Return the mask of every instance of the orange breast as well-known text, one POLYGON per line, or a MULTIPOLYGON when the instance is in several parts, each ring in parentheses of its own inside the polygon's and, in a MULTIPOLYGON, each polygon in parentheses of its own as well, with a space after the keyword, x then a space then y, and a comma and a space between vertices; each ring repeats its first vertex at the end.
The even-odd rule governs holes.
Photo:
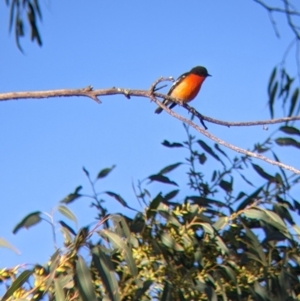
POLYGON ((190 74, 187 76, 175 87, 170 96, 180 99, 186 102, 188 102, 194 99, 197 95, 205 78, 206 77, 201 77, 197 75, 194 74, 190 74))

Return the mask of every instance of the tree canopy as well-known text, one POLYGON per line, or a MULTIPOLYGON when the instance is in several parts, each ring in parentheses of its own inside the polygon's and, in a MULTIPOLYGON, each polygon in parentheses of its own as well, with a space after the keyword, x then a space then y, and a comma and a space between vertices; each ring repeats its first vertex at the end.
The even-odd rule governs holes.
MULTIPOLYGON (((184 150, 184 159, 164 167, 132 187, 141 208, 133 208, 130 201, 122 197, 117 182, 114 190, 99 190, 99 183, 115 171, 115 166, 105 167, 94 176, 84 167, 83 172, 90 185, 90 194, 83 193, 83 186, 78 186, 59 203, 53 212, 46 214, 41 211, 34 211, 25 216, 13 229, 14 234, 46 222, 52 228, 54 251, 47 263, 25 264, 0 269, 0 286, 3 292, 1 300, 161 300, 228 300, 283 301, 300 300, 300 228, 299 224, 300 204, 297 191, 300 179, 299 169, 292 167, 292 173, 280 159, 280 153, 283 148, 292 147, 295 153, 299 152, 300 145, 298 124, 300 108, 298 83, 282 64, 272 70, 267 87, 269 100, 268 105, 271 119, 260 123, 265 126, 277 122, 279 127, 263 141, 258 141, 248 150, 230 155, 222 143, 205 141, 191 131, 196 122, 215 122, 186 105, 185 108, 194 115, 188 122, 182 119, 187 138, 183 141, 163 141, 162 146, 173 152, 184 150), (76 231, 77 218, 70 208, 70 204, 84 200, 88 200, 97 217, 87 225, 81 225, 76 231), (132 211, 131 215, 108 211, 106 203, 113 201, 132 211), (275 120, 276 102, 282 104, 282 119, 275 120), (214 161, 209 172, 203 172, 203 166, 208 164, 208 157, 214 161), (173 172, 180 170, 182 176, 179 182, 173 178, 173 172), (273 159, 256 162, 256 158, 262 159, 265 153, 273 159), (159 193, 154 192, 152 184, 159 184, 159 193)), ((17 44, 20 49, 19 39, 23 34, 24 21, 20 10, 27 9, 32 39, 42 44, 36 21, 41 15, 39 0, 29 1, 6 1, 11 10, 10 26, 15 28, 17 44)), ((284 9, 268 6, 260 1, 256 1, 272 14, 277 12, 286 14, 288 22, 294 32, 297 44, 299 39, 298 29, 292 18, 299 15, 289 1, 283 1, 284 9)), ((143 95, 160 104, 161 96, 155 86, 164 79, 160 79, 143 95)), ((97 100, 97 93, 93 94, 91 87, 76 92, 97 100)), ((127 97, 138 96, 139 90, 127 90, 118 91, 127 97)), ((14 249, 6 240, 0 239, 1 246, 14 249)))

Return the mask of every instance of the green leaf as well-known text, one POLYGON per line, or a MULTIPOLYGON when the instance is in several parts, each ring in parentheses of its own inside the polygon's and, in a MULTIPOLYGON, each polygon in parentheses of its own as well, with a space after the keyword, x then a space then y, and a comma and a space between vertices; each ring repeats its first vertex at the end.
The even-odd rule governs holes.
POLYGON ((170 192, 164 196, 164 201, 167 202, 175 197, 176 197, 179 192, 178 188, 177 190, 174 190, 170 192))
POLYGON ((89 178, 89 172, 84 166, 83 169, 82 167, 83 171, 88 178, 89 178))
MULTIPOLYGON (((227 298, 225 289, 223 283, 224 282, 222 278, 222 281, 219 273, 216 273, 215 278, 216 276, 216 281, 220 289, 220 293, 222 294, 223 301, 228 301, 228 298, 227 298)), ((240 295, 239 291, 238 294, 240 295)))
POLYGON ((298 202, 294 199, 293 198, 294 206, 299 216, 300 212, 300 203, 298 202))
POLYGON ((64 228, 66 228, 69 232, 75 236, 76 236, 76 232, 72 229, 74 228, 72 228, 63 221, 59 221, 60 225, 64 228))
POLYGON ((247 198, 238 206, 237 211, 243 210, 244 208, 253 203, 258 196, 259 194, 262 190, 264 186, 263 184, 262 186, 258 188, 255 192, 248 196, 248 198, 247 198))
POLYGON ((268 231, 265 238, 262 242, 262 244, 264 244, 270 242, 274 242, 284 241, 286 240, 286 236, 280 232, 276 229, 273 228, 272 231, 268 231))
POLYGON ((10 298, 14 293, 17 289, 21 288, 21 287, 29 278, 32 275, 33 271, 28 270, 24 270, 26 271, 23 271, 11 285, 2 298, 1 301, 4 301, 10 298))
POLYGON ((80 198, 83 195, 79 194, 79 192, 82 188, 82 186, 77 186, 79 187, 76 187, 74 192, 72 193, 71 193, 62 200, 59 202, 62 203, 68 204, 72 202, 76 199, 80 198))
POLYGON ((226 158, 230 160, 226 153, 220 148, 219 144, 215 143, 214 146, 216 150, 217 150, 226 157, 226 158))
POLYGON ((219 248, 222 252, 222 254, 228 254, 229 252, 229 250, 224 242, 220 236, 216 236, 216 238, 215 236, 216 242, 219 248))
POLYGON ((265 213, 263 211, 256 209, 251 208, 249 209, 245 209, 244 211, 244 215, 249 218, 252 219, 256 219, 260 220, 261 219, 265 219, 265 213))
POLYGON ((256 143, 255 146, 254 151, 259 152, 257 153, 262 153, 266 152, 270 150, 270 147, 266 147, 266 144, 261 145, 260 143, 256 143))
POLYGON ((63 236, 64 240, 64 244, 65 246, 69 246, 73 240, 73 238, 72 238, 70 230, 64 226, 60 223, 61 224, 61 228, 60 230, 63 236))
POLYGON ((221 217, 213 224, 213 228, 217 231, 218 231, 224 227, 224 226, 228 224, 229 220, 228 217, 224 216, 222 217, 221 217))
POLYGON ((235 200, 236 201, 237 201, 244 197, 245 196, 247 195, 242 191, 241 192, 240 191, 238 195, 235 200))
POLYGON ((300 227, 297 225, 295 224, 292 226, 294 230, 297 234, 299 236, 298 239, 300 238, 300 227))
POLYGON ((138 233, 142 232, 145 227, 146 223, 145 220, 144 215, 139 212, 138 212, 132 222, 130 226, 130 231, 134 233, 138 233))
POLYGON ((217 176, 217 172, 218 171, 214 170, 211 178, 211 182, 214 182, 217 176))
POLYGON ((242 174, 240 174, 241 178, 248 184, 253 187, 255 186, 251 183, 253 182, 251 182, 242 174))
POLYGON ((120 301, 121 299, 119 293, 119 289, 118 284, 112 262, 111 261, 109 257, 103 252, 99 246, 92 248, 92 258, 94 265, 96 268, 109 296, 109 300, 114 301, 120 301))
POLYGON ((86 240, 88 236, 89 232, 89 227, 87 226, 88 227, 84 227, 80 229, 76 236, 74 240, 74 244, 76 248, 78 248, 86 243, 86 240))
POLYGON ((274 221, 279 227, 277 228, 281 229, 285 229, 286 231, 286 226, 282 219, 274 212, 269 210, 264 210, 265 214, 269 217, 270 217, 272 221, 274 221))
POLYGON ((118 214, 119 215, 110 215, 110 221, 111 219, 114 225, 114 228, 116 232, 119 236, 124 237, 127 239, 130 239, 131 235, 131 233, 128 225, 125 219, 122 215, 118 214))
POLYGON ((55 251, 55 252, 51 257, 49 263, 50 261, 50 269, 49 267, 50 273, 47 278, 46 282, 45 290, 46 292, 49 288, 49 287, 53 285, 53 280, 55 277, 57 271, 56 271, 58 266, 59 266, 61 255, 60 251, 59 249, 55 251))
POLYGON ((0 247, 5 248, 7 248, 13 251, 17 254, 19 255, 21 254, 20 251, 19 251, 7 241, 4 239, 0 237, 0 247))
POLYGON ((169 141, 165 140, 162 142, 162 146, 163 145, 170 148, 181 147, 183 147, 183 144, 179 143, 170 143, 169 141))
POLYGON ((115 248, 121 251, 124 255, 126 263, 130 270, 132 275, 135 276, 137 275, 137 268, 133 259, 132 251, 119 235, 109 230, 102 230, 98 233, 102 236, 103 236, 107 237, 114 247, 115 248))
POLYGON ((16 234, 21 228, 25 228, 27 229, 32 226, 40 222, 41 221, 41 217, 40 216, 41 212, 40 211, 36 211, 36 212, 31 213, 26 216, 21 222, 17 224, 13 230, 13 234, 16 234))
POLYGON ((207 300, 214 301, 218 301, 218 298, 215 292, 215 289, 212 287, 208 285, 207 285, 205 289, 205 292, 208 298, 207 300))
MULTIPOLYGON (((288 189, 290 185, 289 186, 289 182, 285 172, 283 168, 279 167, 282 174, 285 180, 285 184, 288 189)), ((276 154, 272 151, 272 153, 274 157, 277 162, 281 162, 276 154)))
POLYGON ((103 169, 98 173, 97 178, 98 179, 100 179, 106 177, 115 167, 115 166, 114 164, 111 168, 107 168, 103 169))
POLYGON ((92 279, 90 270, 87 266, 83 258, 79 255, 77 255, 78 257, 76 264, 74 276, 75 280, 76 287, 78 288, 80 296, 81 297, 83 301, 97 301, 97 296, 96 298, 95 290, 92 279))
POLYGON ((148 219, 155 216, 157 212, 157 209, 160 204, 164 200, 160 192, 151 202, 148 207, 147 212, 146 210, 146 215, 147 219, 148 219))
POLYGON ((266 287, 261 286, 259 282, 257 280, 254 284, 254 290, 260 297, 261 298, 256 298, 256 300, 268 300, 269 298, 268 299, 268 294, 266 288, 266 287))
POLYGON ((162 294, 161 301, 171 301, 173 300, 172 296, 172 292, 173 292, 172 286, 169 282, 165 280, 164 282, 165 282, 164 288, 162 294))
POLYGON ((263 168, 258 165, 252 163, 252 166, 257 173, 263 178, 269 181, 270 182, 274 182, 275 180, 275 178, 269 174, 265 172, 263 168))
POLYGON ((13 25, 14 18, 15 12, 15 7, 17 7, 17 15, 18 13, 18 6, 16 5, 16 1, 13 1, 10 8, 9 26, 9 31, 11 32, 13 25))
POLYGON ((269 210, 263 209, 256 207, 256 209, 254 208, 244 210, 244 215, 249 218, 254 219, 261 220, 270 225, 276 228, 283 234, 290 239, 290 235, 288 231, 286 226, 282 220, 276 213, 269 210))
POLYGON ((271 74, 269 81, 268 87, 268 91, 269 97, 271 93, 271 89, 273 85, 274 80, 276 75, 277 69, 275 66, 271 74))
POLYGON ((27 2, 28 7, 27 14, 28 20, 30 24, 31 30, 31 39, 32 41, 37 40, 38 45, 41 46, 42 44, 41 38, 39 32, 37 25, 36 17, 35 12, 35 10, 33 6, 30 2, 27 2))
POLYGON ((120 195, 110 191, 105 191, 104 193, 112 197, 116 200, 122 205, 127 208, 132 210, 137 211, 137 210, 129 206, 127 203, 120 195))
POLYGON ((198 155, 200 165, 201 164, 202 165, 206 162, 207 158, 205 154, 203 153, 198 155))
POLYGON ((169 184, 177 186, 179 185, 173 181, 172 182, 169 178, 159 174, 155 174, 157 175, 152 175, 148 177, 150 181, 155 181, 167 184, 169 184))
POLYGON ((77 220, 76 216, 72 213, 72 211, 65 206, 61 205, 59 205, 58 208, 59 212, 66 217, 72 221, 74 221, 77 225, 77 220))
POLYGON ((274 116, 274 105, 275 97, 277 92, 278 86, 278 82, 276 82, 273 88, 269 94, 269 106, 271 118, 275 117, 274 116))
POLYGON ((255 254, 255 256, 252 254, 248 252, 246 256, 250 257, 255 260, 260 262, 262 265, 266 265, 267 261, 266 262, 266 257, 260 242, 255 234, 248 228, 243 224, 243 226, 245 230, 246 238, 248 238, 248 240, 243 239, 246 244, 251 252, 255 254), (258 259, 256 255, 260 256, 259 257, 258 259))
POLYGON ((143 300, 141 299, 148 290, 153 283, 153 281, 151 280, 147 280, 143 283, 143 287, 142 288, 138 288, 135 292, 135 295, 133 300, 143 300))
POLYGON ((177 243, 171 235, 165 232, 161 236, 161 240, 163 244, 167 247, 171 249, 179 252, 183 252, 184 250, 184 249, 181 245, 177 243))
POLYGON ((42 17, 42 16, 38 1, 39 0, 33 0, 34 8, 38 15, 41 21, 42 17))
POLYGON ((214 236, 215 234, 215 232, 213 228, 210 224, 206 223, 199 223, 199 226, 200 224, 203 228, 204 232, 211 236, 214 236))
POLYGON ((296 104, 298 100, 299 90, 300 89, 296 88, 293 94, 291 99, 291 103, 289 112, 288 116, 291 117, 294 111, 296 104))
POLYGON ((19 17, 17 12, 17 15, 15 19, 15 33, 16 43, 19 50, 23 53, 23 50, 20 44, 20 37, 24 36, 24 26, 23 22, 19 17))
POLYGON ((66 300, 64 292, 63 287, 61 284, 61 283, 60 279, 56 279, 54 280, 54 284, 55 300, 58 301, 64 301, 66 300))
POLYGON ((287 134, 294 135, 299 135, 300 137, 300 130, 294 127, 288 126, 282 126, 278 129, 281 131, 287 134))
POLYGON ((217 206, 221 208, 221 207, 225 207, 223 203, 219 201, 214 199, 201 197, 195 196, 187 196, 184 201, 186 201, 185 202, 190 200, 195 204, 199 205, 201 207, 211 207, 213 205, 217 206))
POLYGON ((173 214, 166 210, 170 209, 167 206, 167 209, 163 211, 164 210, 158 210, 158 211, 162 217, 166 220, 168 224, 175 226, 176 228, 180 228, 182 226, 180 222, 178 220, 173 214))
POLYGON ((288 221, 291 225, 295 224, 289 210, 287 208, 283 203, 280 203, 280 200, 279 200, 277 195, 276 199, 279 203, 274 205, 274 211, 279 215, 282 220, 284 220, 288 221))
POLYGON ((226 180, 221 180, 219 184, 219 185, 224 191, 228 193, 232 192, 233 188, 232 190, 232 182, 224 181, 226 180))
POLYGON ((224 164, 217 154, 213 151, 213 149, 202 140, 199 140, 197 141, 198 143, 203 149, 205 151, 218 161, 222 163, 224 167, 224 164))
POLYGON ((280 138, 275 139, 275 142, 280 146, 293 146, 299 148, 300 148, 300 143, 294 139, 292 138, 287 138, 289 137, 283 138, 282 137, 280 138))
POLYGON ((282 71, 282 77, 280 91, 279 96, 282 97, 280 96, 284 97, 284 103, 285 103, 290 91, 291 86, 294 80, 294 78, 291 78, 283 68, 282 71))
POLYGON ((228 278, 234 282, 236 285, 236 277, 234 272, 231 267, 224 265, 220 265, 220 267, 223 271, 223 272, 227 277, 225 278, 228 278))
POLYGON ((161 175, 165 174, 175 169, 179 166, 183 164, 179 162, 180 163, 176 163, 168 166, 164 168, 160 171, 159 170, 158 174, 161 175))

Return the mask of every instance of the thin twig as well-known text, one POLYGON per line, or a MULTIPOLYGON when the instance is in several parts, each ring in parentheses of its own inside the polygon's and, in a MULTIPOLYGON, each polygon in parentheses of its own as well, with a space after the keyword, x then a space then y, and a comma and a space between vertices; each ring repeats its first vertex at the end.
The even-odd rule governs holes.
POLYGON ((286 117, 281 118, 264 120, 254 121, 244 121, 232 122, 215 119, 204 115, 200 113, 186 103, 182 104, 182 102, 167 95, 162 94, 158 93, 153 93, 154 96, 165 98, 172 101, 185 108, 191 113, 200 119, 202 119, 208 122, 212 123, 229 127, 234 126, 251 126, 264 125, 282 123, 290 121, 293 121, 300 120, 300 116, 286 117))
POLYGON ((159 78, 151 85, 149 90, 152 95, 154 92, 160 89, 160 88, 158 89, 156 86, 160 83, 164 81, 170 81, 174 82, 174 78, 172 77, 161 77, 159 78))

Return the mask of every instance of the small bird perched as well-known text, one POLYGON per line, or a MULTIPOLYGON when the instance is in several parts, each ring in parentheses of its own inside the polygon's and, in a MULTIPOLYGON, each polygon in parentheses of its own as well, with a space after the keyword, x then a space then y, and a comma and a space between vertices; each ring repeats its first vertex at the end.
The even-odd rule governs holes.
MULTIPOLYGON (((182 101, 184 104, 194 99, 197 95, 206 77, 211 76, 208 72, 206 68, 201 66, 198 66, 191 69, 190 71, 183 74, 177 79, 171 87, 167 95, 168 95, 182 101)), ((170 105, 169 108, 171 109, 176 106, 176 103, 166 99, 164 99, 163 104, 167 106, 170 105)), ((154 112, 158 114, 164 110, 159 106, 154 112)))

